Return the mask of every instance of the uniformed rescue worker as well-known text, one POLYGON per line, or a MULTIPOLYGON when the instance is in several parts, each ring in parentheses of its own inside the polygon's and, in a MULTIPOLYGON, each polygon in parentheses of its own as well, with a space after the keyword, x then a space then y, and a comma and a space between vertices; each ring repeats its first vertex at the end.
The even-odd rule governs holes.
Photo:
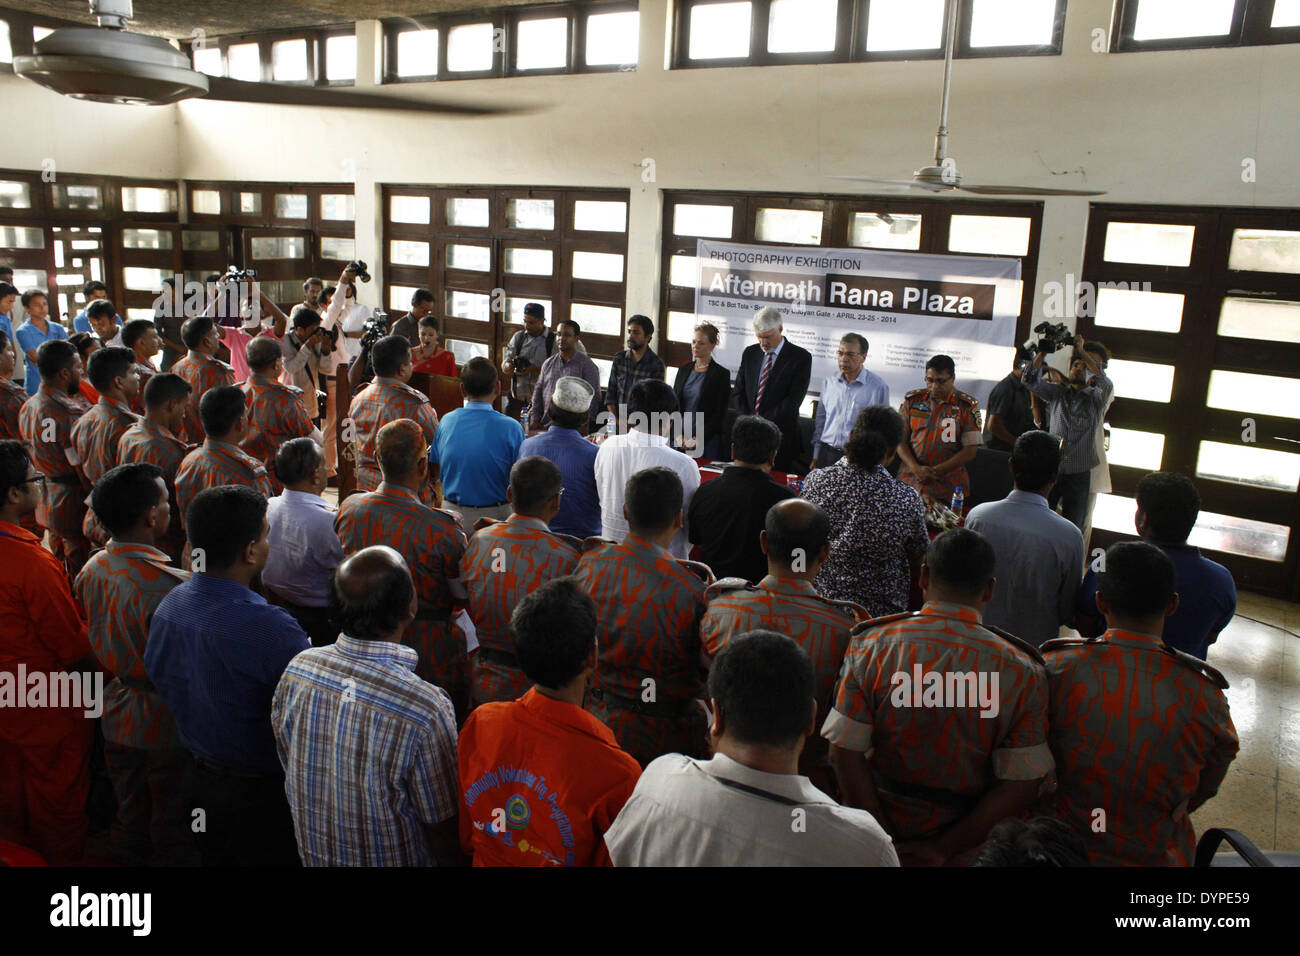
POLYGON ((981 421, 978 403, 974 397, 955 388, 955 363, 948 355, 935 355, 927 363, 925 371, 926 387, 907 392, 899 410, 906 426, 903 440, 897 448, 904 465, 898 477, 917 490, 925 501, 948 505, 955 489, 962 486, 968 497, 970 488, 966 465, 973 460, 982 441, 981 421))
POLYGON ((273 493, 265 465, 242 450, 239 445, 247 436, 249 428, 244 394, 237 386, 226 385, 210 389, 199 404, 207 437, 201 445, 186 456, 179 467, 175 480, 177 504, 183 514, 187 511, 190 503, 198 493, 206 489, 227 485, 244 485, 269 498, 273 493))
POLYGON ((145 410, 143 393, 149 379, 160 371, 152 360, 162 349, 161 338, 152 319, 133 319, 126 322, 121 331, 123 346, 132 351, 135 370, 139 378, 139 389, 130 400, 131 409, 138 415, 143 415, 145 410))
POLYGON ((247 343, 246 353, 250 374, 248 379, 241 387, 246 397, 250 432, 243 442, 243 451, 265 464, 274 494, 279 495, 284 488, 275 474, 273 464, 276 450, 287 441, 301 437, 310 437, 319 444, 323 443, 322 433, 313 424, 301 399, 302 389, 282 383, 279 379, 284 370, 284 359, 277 341, 271 337, 260 336, 247 343))
MULTIPOLYGON (((87 374, 92 385, 100 395, 97 403, 75 423, 70 436, 87 481, 93 485, 119 462, 119 442, 125 431, 139 419, 130 407, 141 386, 131 349, 112 347, 99 349, 92 354, 87 364, 87 374)), ((95 547, 101 547, 108 541, 108 534, 93 509, 87 509, 82 528, 84 537, 95 547)))
POLYGON ((185 537, 180 513, 175 496, 175 479, 181 463, 191 449, 180 437, 184 429, 184 419, 192 389, 187 381, 168 371, 153 376, 145 387, 145 417, 129 427, 119 440, 118 460, 122 462, 141 462, 155 465, 161 469, 170 494, 172 517, 167 535, 156 542, 156 547, 167 552, 174 563, 181 562, 185 537))
POLYGON ((193 389, 185 416, 186 440, 194 444, 201 443, 205 437, 200 408, 201 399, 212 388, 235 385, 235 374, 232 366, 215 358, 221 344, 217 329, 210 317, 200 316, 186 320, 182 328, 182 340, 188 349, 187 355, 175 362, 169 370, 186 380, 193 389))

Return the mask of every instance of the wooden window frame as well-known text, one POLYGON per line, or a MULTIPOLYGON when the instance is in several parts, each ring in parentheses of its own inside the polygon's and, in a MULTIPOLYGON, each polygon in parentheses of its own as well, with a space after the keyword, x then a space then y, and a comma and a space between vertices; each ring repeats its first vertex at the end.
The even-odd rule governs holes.
POLYGON ((1138 41, 1133 38, 1140 0, 1117 0, 1111 35, 1110 52, 1136 52, 1218 48, 1300 42, 1300 26, 1273 29, 1270 24, 1277 0, 1236 0, 1229 32, 1221 36, 1181 37, 1157 40, 1138 41))
MULTIPOLYGON (((232 46, 254 43, 258 44, 261 73, 258 82, 287 86, 318 87, 348 87, 356 85, 354 80, 340 80, 330 81, 325 78, 326 41, 330 36, 355 35, 355 24, 342 24, 213 37, 206 40, 208 48, 216 47, 221 51, 222 76, 229 78, 228 50, 232 46), (293 39, 306 40, 308 75, 307 80, 279 81, 273 79, 272 44, 293 39)), ((193 65, 194 41, 183 44, 182 49, 193 65)))

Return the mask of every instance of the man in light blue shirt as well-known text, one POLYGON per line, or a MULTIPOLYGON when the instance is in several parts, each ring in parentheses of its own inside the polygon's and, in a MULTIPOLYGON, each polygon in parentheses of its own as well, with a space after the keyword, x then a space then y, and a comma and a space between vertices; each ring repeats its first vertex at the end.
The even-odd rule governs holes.
POLYGON ((461 514, 462 526, 468 536, 472 532, 474 523, 482 516, 503 520, 511 514, 507 494, 510 472, 525 437, 521 422, 501 414, 493 405, 499 394, 498 372, 489 360, 477 357, 465 364, 460 373, 462 395, 467 399, 465 406, 446 415, 438 425, 429 451, 430 477, 442 482, 445 501, 461 514))
POLYGON ((595 404, 596 389, 586 379, 570 376, 558 378, 550 398, 549 408, 550 424, 546 432, 525 439, 519 450, 519 458, 539 455, 552 461, 560 470, 564 489, 559 512, 549 525, 552 531, 584 539, 601 534, 602 526, 599 497, 593 470, 599 446, 585 439, 579 430, 588 424, 590 410, 595 404))
POLYGON ((8 340, 14 341, 12 323, 14 307, 18 296, 18 291, 16 287, 4 281, 0 281, 0 331, 4 332, 8 340))
POLYGON ((1061 459, 1060 440, 1045 432, 1035 429, 1021 434, 1014 444, 1010 464, 1016 487, 1004 500, 977 505, 966 518, 965 528, 981 533, 992 545, 996 556, 996 592, 984 609, 981 623, 997 627, 1037 646, 1058 636, 1060 625, 1071 622, 1084 565, 1084 545, 1081 532, 1074 524, 1049 508, 1047 499, 1058 476, 1061 459))
POLYGON ((837 353, 838 374, 826 379, 816 408, 813 436, 813 467, 831 466, 842 457, 850 434, 860 411, 868 406, 889 403, 889 388, 882 378, 864 367, 869 346, 866 338, 856 333, 848 333, 842 337, 837 353))
MULTIPOLYGON (((93 280, 85 283, 83 287, 83 292, 86 302, 85 306, 73 319, 74 332, 96 333, 90 322, 87 310, 93 301, 108 299, 108 290, 104 283, 93 280)), ((124 324, 120 316, 115 314, 114 319, 119 328, 124 324)))
POLYGON ((15 337, 26 358, 25 386, 28 396, 35 395, 41 384, 41 379, 36 360, 36 352, 43 343, 53 340, 67 340, 68 334, 60 323, 48 319, 48 300, 44 292, 37 290, 30 290, 22 296, 24 308, 28 311, 28 319, 15 331, 15 337))

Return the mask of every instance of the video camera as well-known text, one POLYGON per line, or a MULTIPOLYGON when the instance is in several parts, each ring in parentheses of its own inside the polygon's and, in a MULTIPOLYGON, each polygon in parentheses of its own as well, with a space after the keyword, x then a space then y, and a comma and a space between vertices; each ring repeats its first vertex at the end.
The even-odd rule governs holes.
POLYGON ((368 270, 367 265, 363 260, 357 260, 349 263, 346 269, 354 273, 355 276, 365 283, 369 283, 372 277, 368 270))
POLYGON ((1051 324, 1044 322, 1034 327, 1033 331, 1039 335, 1038 341, 1029 343, 1026 347, 1031 353, 1053 354, 1063 348, 1073 345, 1075 336, 1063 323, 1051 324))
POLYGON ((379 339, 389 335, 390 317, 386 311, 377 310, 372 313, 371 319, 365 323, 360 341, 360 348, 363 353, 367 352, 379 339))
POLYGON ((256 279, 257 274, 256 269, 246 268, 242 268, 232 264, 228 268, 225 274, 221 276, 221 279, 228 282, 239 282, 256 279))

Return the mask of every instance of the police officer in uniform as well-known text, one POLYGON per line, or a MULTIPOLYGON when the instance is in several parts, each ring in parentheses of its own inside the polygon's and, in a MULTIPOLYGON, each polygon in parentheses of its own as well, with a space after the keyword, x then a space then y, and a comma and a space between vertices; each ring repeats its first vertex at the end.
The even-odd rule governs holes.
POLYGON ((974 459, 983 440, 978 402, 973 396, 955 389, 955 363, 948 355, 935 355, 926 363, 926 387, 909 391, 899 409, 905 424, 904 438, 897 448, 903 465, 898 477, 919 492, 924 501, 948 504, 958 486, 969 494, 969 477, 965 466, 974 459))

